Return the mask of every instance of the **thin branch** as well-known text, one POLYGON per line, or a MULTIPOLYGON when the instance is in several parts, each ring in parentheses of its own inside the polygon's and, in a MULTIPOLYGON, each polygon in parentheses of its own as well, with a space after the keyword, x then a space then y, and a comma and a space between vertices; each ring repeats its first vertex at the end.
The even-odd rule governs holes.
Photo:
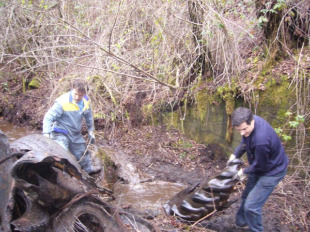
MULTIPOLYGON (((55 16, 49 13, 50 12, 35 10, 32 9, 28 9, 26 10, 42 13, 49 15, 51 17, 61 21, 69 26, 78 32, 90 41, 99 47, 99 49, 103 51, 110 56, 123 63, 128 65, 147 77, 152 79, 160 84, 168 87, 172 89, 176 89, 176 87, 165 83, 157 79, 157 78, 150 74, 133 64, 110 51, 109 51, 106 49, 100 44, 93 39, 78 28, 70 23, 68 21, 61 18, 55 16)), ((14 4, 14 5, 23 9, 26 9, 26 8, 14 4)))

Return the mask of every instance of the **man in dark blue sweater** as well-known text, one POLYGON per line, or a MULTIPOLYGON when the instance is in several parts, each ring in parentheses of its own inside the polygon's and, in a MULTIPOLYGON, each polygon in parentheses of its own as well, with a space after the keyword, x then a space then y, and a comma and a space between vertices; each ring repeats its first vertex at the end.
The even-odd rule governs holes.
POLYGON ((236 215, 236 223, 237 227, 249 227, 250 231, 258 232, 263 231, 262 218, 262 208, 277 184, 283 179, 287 172, 288 158, 285 152, 279 137, 269 123, 260 117, 252 114, 251 110, 241 107, 235 110, 232 116, 232 123, 235 128, 242 135, 242 139, 239 145, 231 156, 228 162, 236 158, 240 158, 246 151, 249 164, 248 167, 239 171, 237 175, 239 179, 243 179, 247 174, 248 178, 245 189, 242 194, 242 200, 241 205, 236 215))

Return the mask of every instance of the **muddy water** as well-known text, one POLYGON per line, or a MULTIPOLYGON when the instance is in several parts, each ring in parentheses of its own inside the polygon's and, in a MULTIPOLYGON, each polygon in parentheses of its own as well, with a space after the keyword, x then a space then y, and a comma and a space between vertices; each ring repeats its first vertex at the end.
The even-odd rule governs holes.
MULTIPOLYGON (((162 181, 153 180, 152 176, 146 173, 142 173, 142 171, 136 167, 135 163, 131 161, 127 154, 123 152, 110 147, 101 147, 104 151, 111 159, 118 168, 117 176, 122 179, 114 183, 110 187, 113 191, 116 198, 115 202, 114 202, 117 206, 124 207, 130 206, 131 208, 141 210, 139 211, 145 212, 145 210, 153 210, 157 211, 162 208, 162 205, 177 193, 184 189, 186 186, 178 183, 174 183, 162 181)), ((106 186, 106 180, 103 178, 97 181, 97 185, 102 186, 106 186)))
POLYGON ((26 128, 17 127, 12 124, 0 119, 0 130, 2 130, 7 136, 10 141, 13 141, 17 139, 26 135, 28 131, 27 130, 26 128))
POLYGON ((154 209, 152 210, 160 209, 164 203, 170 199, 177 193, 184 189, 186 186, 177 183, 173 183, 161 181, 156 181, 152 182, 147 182, 139 184, 133 185, 116 184, 114 188, 114 192, 117 197, 116 202, 119 205, 125 206, 129 204, 133 208, 138 209, 142 211, 146 209, 154 209))

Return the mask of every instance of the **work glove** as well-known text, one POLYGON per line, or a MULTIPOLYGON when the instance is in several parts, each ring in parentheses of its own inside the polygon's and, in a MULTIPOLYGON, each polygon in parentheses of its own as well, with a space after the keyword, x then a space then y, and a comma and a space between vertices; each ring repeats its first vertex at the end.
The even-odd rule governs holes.
POLYGON ((235 176, 234 180, 235 179, 239 179, 238 180, 242 181, 248 176, 244 173, 244 169, 241 168, 235 176))
POLYGON ((91 144, 95 144, 95 136, 93 131, 89 131, 91 132, 88 132, 89 142, 91 144))
POLYGON ((233 154, 231 154, 228 160, 226 165, 228 166, 232 160, 233 160, 237 157, 233 154))
POLYGON ((43 133, 44 136, 50 138, 50 133, 43 133))

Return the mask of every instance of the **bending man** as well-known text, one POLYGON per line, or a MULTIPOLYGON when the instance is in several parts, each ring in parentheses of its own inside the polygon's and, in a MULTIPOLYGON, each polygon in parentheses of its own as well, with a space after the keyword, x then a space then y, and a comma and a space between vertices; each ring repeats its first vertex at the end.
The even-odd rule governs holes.
POLYGON ((86 90, 82 82, 75 82, 71 91, 64 94, 57 98, 54 104, 44 116, 43 125, 43 134, 51 138, 61 145, 64 148, 72 153, 78 161, 83 157, 80 163, 83 169, 89 174, 95 173, 95 172, 100 170, 95 170, 91 163, 91 159, 88 152, 85 153, 86 149, 86 143, 81 133, 83 117, 85 119, 88 130, 88 133, 91 143, 94 143, 95 138, 93 133, 94 127, 93 117, 90 104, 90 100, 86 94, 86 90))
POLYGON ((248 176, 246 186, 242 194, 242 200, 241 205, 236 215, 236 227, 249 227, 250 231, 260 232, 263 231, 262 218, 262 208, 277 184, 283 179, 287 172, 288 158, 285 152, 279 137, 269 123, 260 117, 255 115, 253 117, 251 110, 241 107, 235 110, 232 116, 232 123, 235 129, 242 135, 242 139, 239 145, 231 156, 229 160, 233 160, 235 158, 240 158, 246 151, 249 164, 248 167, 238 172, 239 179, 243 179, 246 173, 248 176))

